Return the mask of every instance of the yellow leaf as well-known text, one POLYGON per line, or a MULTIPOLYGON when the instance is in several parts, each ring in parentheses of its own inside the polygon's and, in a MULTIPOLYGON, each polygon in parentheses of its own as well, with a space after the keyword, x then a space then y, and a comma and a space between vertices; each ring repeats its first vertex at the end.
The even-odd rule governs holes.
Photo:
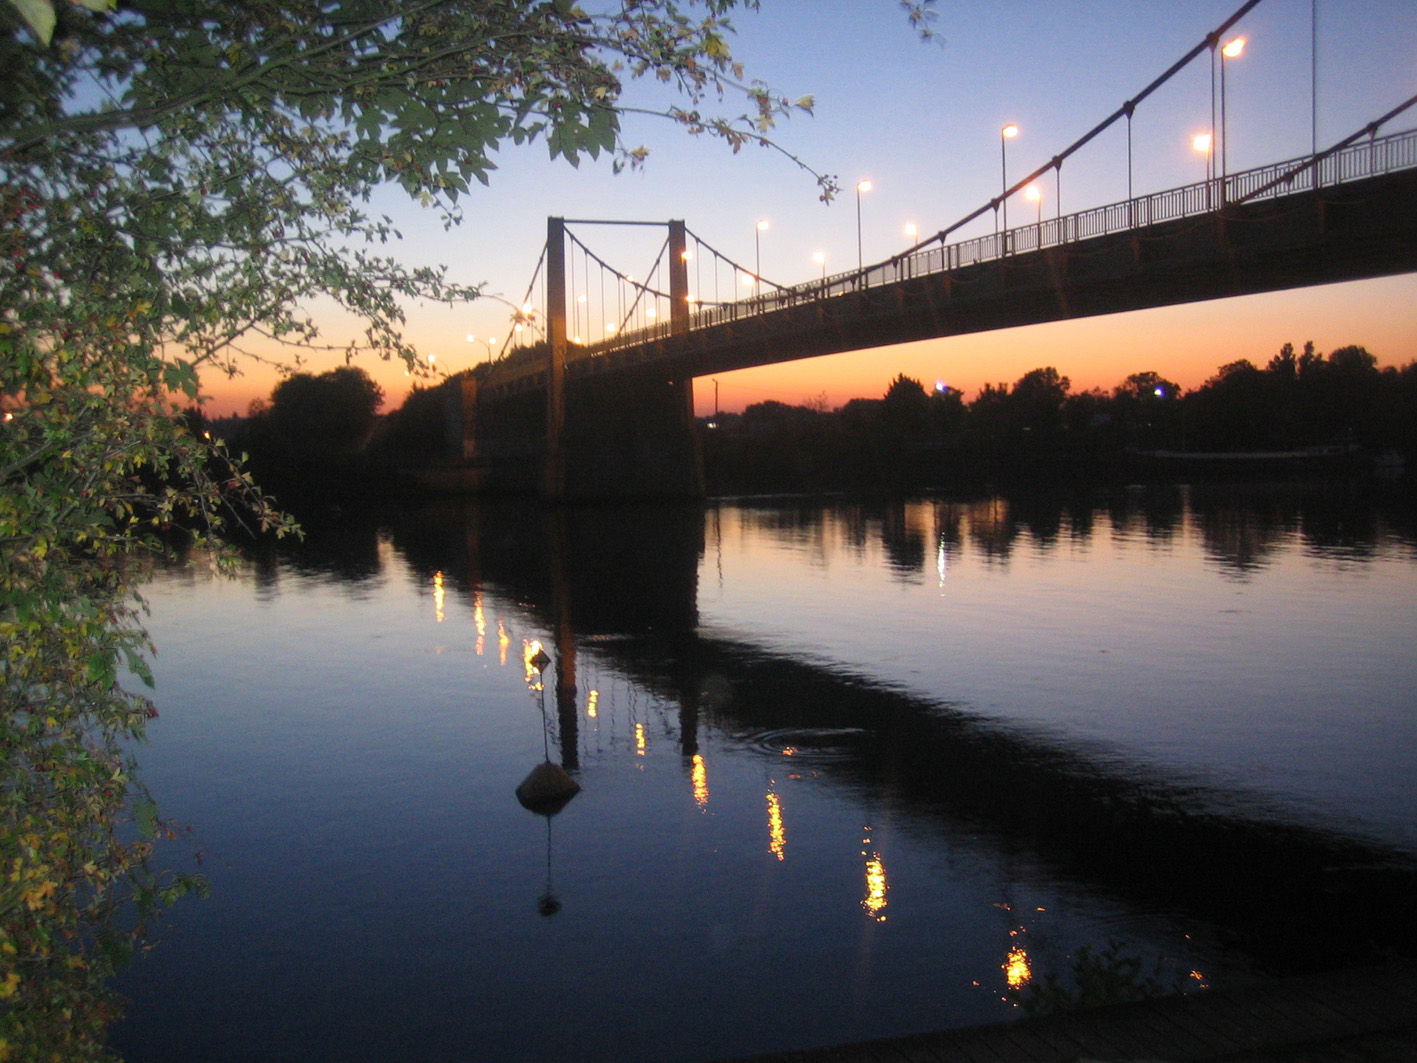
POLYGON ((11 0, 11 2, 42 44, 47 46, 50 42, 56 22, 56 14, 50 0, 11 0))

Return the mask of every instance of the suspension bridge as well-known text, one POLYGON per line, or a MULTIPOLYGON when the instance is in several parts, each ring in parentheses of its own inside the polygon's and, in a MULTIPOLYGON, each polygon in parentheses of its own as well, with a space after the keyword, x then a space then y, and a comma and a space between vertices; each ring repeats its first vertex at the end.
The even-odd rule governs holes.
POLYGON ((1216 53, 1226 32, 1260 0, 1251 0, 1137 95, 1048 162, 950 226, 880 262, 790 285, 778 284, 716 249, 681 221, 635 222, 550 218, 541 258, 502 355, 462 385, 463 456, 469 482, 535 485, 546 498, 692 496, 703 491, 693 415, 693 378, 780 362, 974 332, 1417 271, 1417 130, 1387 131, 1417 107, 1414 95, 1322 151, 1243 171, 1229 173, 1208 139, 1206 180, 1141 196, 1130 196, 1130 123, 1139 104, 1192 61, 1216 53), (1007 202, 1051 173, 1060 183, 1063 164, 1109 127, 1127 122, 1129 199, 1009 228, 1007 202), (603 224, 653 226, 666 231, 657 259, 640 279, 604 260, 580 234, 603 224), (960 229, 993 213, 995 232, 959 240, 960 229))

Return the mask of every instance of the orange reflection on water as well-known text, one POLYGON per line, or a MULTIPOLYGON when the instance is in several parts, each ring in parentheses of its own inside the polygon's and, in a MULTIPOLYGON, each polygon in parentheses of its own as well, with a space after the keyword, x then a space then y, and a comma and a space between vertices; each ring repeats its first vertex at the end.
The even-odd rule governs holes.
POLYGON ((599 694, 597 689, 591 689, 588 694, 586 713, 587 717, 592 719, 598 717, 598 700, 599 694))
POLYGON ((526 682, 533 691, 539 691, 543 689, 541 674, 533 660, 544 651, 539 640, 526 640, 523 645, 523 660, 526 682))
POLYGON ((883 910, 887 905, 887 894, 888 886, 885 868, 879 853, 873 851, 866 861, 865 870, 866 891, 861 903, 868 914, 878 922, 885 922, 887 918, 883 910))
POLYGON ((509 645, 511 640, 502 621, 498 621, 499 664, 503 666, 507 665, 509 645))
POLYGON ((482 656, 485 648, 486 622, 483 607, 482 593, 479 589, 474 595, 474 617, 477 636, 475 647, 476 655, 482 656))
POLYGON ((768 814, 769 840, 769 848, 779 861, 785 860, 785 829, 780 800, 777 794, 769 788, 766 795, 768 814))
POLYGON ((444 605, 445 600, 444 579, 442 571, 437 571, 434 575, 434 588, 435 620, 438 624, 445 620, 444 605))
POLYGON ((644 724, 637 722, 635 726, 636 751, 637 755, 642 757, 646 755, 646 733, 644 724))
POLYGON ((1008 986, 1012 989, 1019 989, 1031 982, 1032 978, 1031 966, 1025 949, 1020 945, 1015 945, 1010 949, 1007 960, 1003 966, 1008 986))
POLYGON ((701 754, 694 754, 692 761, 691 778, 694 800, 700 809, 705 808, 708 802, 709 794, 707 779, 706 764, 701 754))

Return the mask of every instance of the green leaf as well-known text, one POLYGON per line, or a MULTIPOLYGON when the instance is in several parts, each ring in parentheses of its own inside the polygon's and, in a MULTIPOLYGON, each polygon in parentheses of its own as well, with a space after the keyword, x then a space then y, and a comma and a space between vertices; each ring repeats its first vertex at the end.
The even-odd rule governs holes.
POLYGON ((135 811, 135 819, 139 830, 144 837, 152 838, 155 834, 157 817, 156 804, 149 800, 138 801, 135 811))
POLYGON ((90 655, 87 662, 87 675, 90 680, 105 688, 112 686, 116 679, 116 674, 112 656, 106 652, 97 652, 90 655))
POLYGON ((169 391, 180 391, 189 398, 194 400, 198 398, 200 386, 197 370, 193 364, 182 360, 164 365, 163 381, 169 391))

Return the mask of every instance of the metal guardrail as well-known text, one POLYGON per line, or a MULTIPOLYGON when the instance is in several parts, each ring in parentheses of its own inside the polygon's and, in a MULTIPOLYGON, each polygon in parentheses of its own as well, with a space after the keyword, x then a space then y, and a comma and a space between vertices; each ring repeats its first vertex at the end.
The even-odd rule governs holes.
MULTIPOLYGON (((952 244, 921 248, 868 267, 746 299, 699 309, 690 314, 690 331, 720 326, 916 277, 943 274, 1015 255, 1212 213, 1229 204, 1258 201, 1336 185, 1417 167, 1417 129, 1352 143, 1337 151, 1302 157, 1055 218, 952 244)), ((666 340, 672 335, 667 316, 654 326, 623 333, 592 345, 572 345, 566 354, 568 364, 666 340)))

